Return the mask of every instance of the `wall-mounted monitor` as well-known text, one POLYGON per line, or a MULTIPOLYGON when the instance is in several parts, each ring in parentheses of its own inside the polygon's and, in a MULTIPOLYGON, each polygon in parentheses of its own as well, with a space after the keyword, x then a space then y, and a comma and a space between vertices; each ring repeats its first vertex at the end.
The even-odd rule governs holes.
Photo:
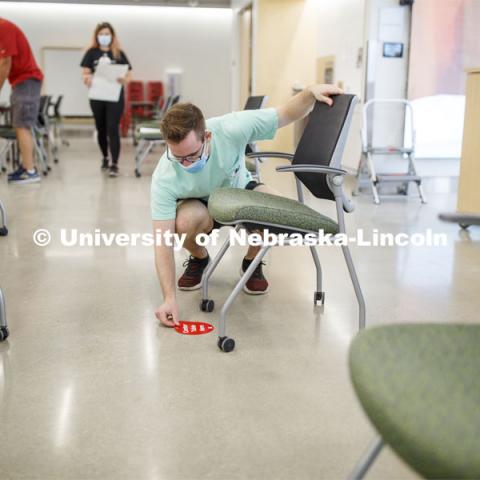
POLYGON ((383 57, 392 58, 402 58, 403 56, 404 44, 400 43, 384 42, 383 45, 383 57))

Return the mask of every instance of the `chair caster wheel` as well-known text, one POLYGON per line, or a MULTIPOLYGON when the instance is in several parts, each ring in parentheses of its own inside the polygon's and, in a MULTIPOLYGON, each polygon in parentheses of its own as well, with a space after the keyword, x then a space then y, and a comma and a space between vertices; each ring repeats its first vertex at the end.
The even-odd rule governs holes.
POLYGON ((459 223, 460 228, 462 228, 464 230, 468 229, 471 226, 468 224, 461 223, 460 225, 459 223))
POLYGON ((135 171, 135 175, 137 178, 141 177, 141 174, 139 170, 137 168, 135 171))
POLYGON ((217 344, 220 349, 222 351, 227 353, 233 351, 235 347, 235 341, 232 339, 228 337, 219 337, 218 340, 217 344))
POLYGON ((54 158, 54 163, 57 164, 59 163, 59 159, 58 158, 54 158))
POLYGON ((325 299, 325 292, 314 292, 314 305, 317 305, 319 301, 320 303, 321 301, 321 305, 324 305, 325 299))
POLYGON ((2 167, 1 170, 4 174, 7 170, 7 168, 6 167, 2 167))
POLYGON ((42 172, 44 176, 48 176, 48 170, 46 170, 42 172))
POLYGON ((214 310, 214 300, 204 299, 201 301, 200 307, 201 311, 210 313, 211 312, 214 310))
POLYGON ((2 226, 4 227, 0 227, 0 236, 7 236, 8 234, 8 230, 6 226, 2 226))
POLYGON ((49 165, 47 168, 48 173, 49 172, 51 171, 51 167, 49 165))
POLYGON ((6 340, 9 336, 9 331, 8 327, 5 326, 0 328, 0 342, 2 342, 6 340))

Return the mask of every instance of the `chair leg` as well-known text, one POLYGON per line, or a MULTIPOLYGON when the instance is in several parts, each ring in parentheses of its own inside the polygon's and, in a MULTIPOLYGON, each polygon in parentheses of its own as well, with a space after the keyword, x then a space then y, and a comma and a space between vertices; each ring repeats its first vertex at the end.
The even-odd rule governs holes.
POLYGON ((5 208, 2 202, 0 200, 0 220, 1 218, 0 227, 0 236, 5 236, 7 233, 7 216, 5 208))
POLYGON ((35 129, 32 129, 33 141, 35 149, 36 152, 38 157, 39 163, 41 166, 42 172, 46 175, 48 172, 46 160, 46 153, 42 145, 41 144, 41 138, 39 138, 34 130, 35 129))
POLYGON ((7 153, 11 146, 11 142, 10 140, 6 140, 6 142, 0 152, 0 168, 2 172, 6 172, 6 168, 5 161, 7 153))
POLYGON ((376 173, 375 167, 373 161, 372 155, 371 153, 367 153, 367 161, 370 179, 373 197, 374 197, 374 201, 375 205, 380 203, 377 187, 378 179, 376 173))
POLYGON ((344 257, 346 262, 353 285, 359 306, 359 330, 364 329, 365 325, 366 309, 365 302, 361 288, 358 279, 348 246, 346 245, 342 245, 342 249, 344 257))
POLYGON ((143 152, 143 150, 145 147, 146 142, 144 139, 140 139, 137 146, 136 145, 135 154, 135 162, 137 165, 138 159, 143 152))
POLYGON ((314 305, 317 305, 317 302, 321 301, 321 305, 324 305, 325 297, 325 292, 322 291, 322 272, 321 265, 316 248, 313 246, 311 246, 310 249, 315 264, 316 270, 316 290, 314 293, 314 305))
POLYGON ((5 306, 5 302, 2 289, 0 287, 0 341, 6 340, 9 334, 8 329, 6 317, 5 306))
MULTIPOLYGON (((222 246, 220 250, 214 258, 210 263, 204 273, 202 279, 202 295, 201 310, 210 312, 213 311, 213 304, 211 309, 207 309, 206 305, 209 300, 208 297, 208 283, 211 276, 217 267, 226 252, 230 246, 230 238, 227 238, 222 246)), ((237 231, 242 227, 238 224, 235 228, 235 231, 237 231)))
POLYGON ((365 475, 381 451, 384 445, 384 443, 381 437, 377 437, 362 458, 355 467, 353 471, 349 477, 348 476, 349 480, 359 480, 363 479, 365 475))
POLYGON ((154 144, 153 142, 149 142, 147 146, 143 151, 141 155, 136 158, 136 171, 137 177, 140 172, 140 168, 143 162, 153 148, 154 144))
POLYGON ((244 273, 222 307, 220 314, 218 330, 219 328, 219 347, 224 351, 231 351, 234 347, 233 339, 228 339, 226 336, 226 315, 231 306, 251 275, 260 263, 271 246, 263 246, 252 261, 249 267, 244 273), (233 346, 227 350, 221 346, 225 339, 233 341, 233 346))

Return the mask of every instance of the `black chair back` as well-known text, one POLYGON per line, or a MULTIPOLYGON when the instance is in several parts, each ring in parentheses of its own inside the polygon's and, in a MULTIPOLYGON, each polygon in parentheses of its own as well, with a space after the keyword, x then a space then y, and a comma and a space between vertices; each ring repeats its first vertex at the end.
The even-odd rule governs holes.
POLYGON ((248 98, 245 105, 244 110, 253 110, 260 109, 262 108, 267 97, 265 95, 261 95, 259 96, 252 96, 248 97, 248 98))
MULTIPOLYGON (((262 108, 266 100, 267 96, 263 95, 259 95, 261 96, 252 96, 248 97, 248 98, 245 105, 244 110, 257 110, 262 108)), ((245 152, 245 154, 253 153, 254 150, 253 145, 247 144, 245 152)))
MULTIPOLYGON (((351 120, 357 99, 356 95, 342 94, 333 97, 333 107, 317 101, 308 118, 308 122, 295 152, 292 165, 317 165, 341 168, 341 162, 351 120)), ((297 177, 315 197, 325 199, 334 200, 333 193, 329 186, 325 175, 312 173, 295 173, 297 177)))
POLYGON ((59 95, 54 105, 54 114, 56 118, 60 118, 61 116, 60 109, 63 99, 63 95, 59 95))
POLYGON ((38 124, 43 127, 47 124, 48 118, 48 110, 51 100, 51 96, 46 95, 42 95, 40 98, 39 108, 38 119, 38 124))

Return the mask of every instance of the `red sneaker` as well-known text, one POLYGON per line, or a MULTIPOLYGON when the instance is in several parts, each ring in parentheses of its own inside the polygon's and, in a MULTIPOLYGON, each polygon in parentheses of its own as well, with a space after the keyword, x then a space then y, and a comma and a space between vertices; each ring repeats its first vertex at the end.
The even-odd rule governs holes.
MULTIPOLYGON (((253 272, 243 288, 246 293, 253 295, 260 295, 266 293, 269 285, 268 282, 263 274, 262 267, 265 263, 261 261, 260 263, 253 272)), ((242 275, 248 268, 253 260, 246 260, 244 257, 242 264, 241 271, 242 275)))
POLYGON ((210 260, 209 256, 203 259, 199 259, 195 257, 191 256, 184 262, 183 266, 186 267, 185 271, 178 281, 178 288, 181 290, 195 290, 201 288, 201 284, 204 271, 208 265, 210 260))

